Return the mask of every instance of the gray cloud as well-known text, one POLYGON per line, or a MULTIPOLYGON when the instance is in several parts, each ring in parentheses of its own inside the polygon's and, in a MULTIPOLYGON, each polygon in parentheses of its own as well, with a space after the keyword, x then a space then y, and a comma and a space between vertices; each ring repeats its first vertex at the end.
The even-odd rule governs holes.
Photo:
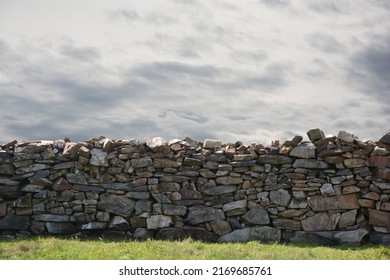
POLYGON ((317 50, 320 50, 328 54, 341 52, 345 50, 345 46, 339 42, 336 38, 330 35, 325 34, 321 33, 317 33, 306 36, 306 39, 310 46, 317 50))
POLYGON ((290 6, 290 0, 260 0, 260 2, 268 6, 275 8, 283 7, 288 6, 290 6))
POLYGON ((118 9, 114 10, 108 10, 107 13, 108 17, 113 21, 120 20, 128 20, 132 21, 135 20, 140 19, 140 17, 138 13, 136 11, 128 9, 118 9))
POLYGON ((101 54, 99 50, 95 48, 89 47, 76 47, 71 45, 68 45, 61 47, 61 52, 62 54, 72 58, 81 62, 93 62, 101 58, 101 54))
POLYGON ((336 1, 330 0, 318 0, 316 1, 307 1, 308 7, 313 11, 321 14, 334 15, 338 15, 345 14, 349 13, 350 7, 350 3, 346 0, 340 0, 336 1))

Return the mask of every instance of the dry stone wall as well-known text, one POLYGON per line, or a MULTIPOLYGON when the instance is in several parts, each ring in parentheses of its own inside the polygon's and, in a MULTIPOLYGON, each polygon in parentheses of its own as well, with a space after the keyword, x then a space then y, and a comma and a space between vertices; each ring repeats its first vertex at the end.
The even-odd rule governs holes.
POLYGON ((327 136, 319 129, 311 129, 307 134, 310 141, 305 142, 301 136, 294 136, 282 143, 275 141, 266 146, 259 144, 244 145, 240 142, 229 144, 207 139, 202 143, 190 139, 166 141, 158 136, 144 143, 133 140, 112 140, 102 137, 76 143, 67 140, 23 142, 13 141, 2 146, 0 152, 0 234, 3 238, 19 236, 46 235, 117 238, 122 239, 145 239, 149 238, 173 240, 190 238, 213 242, 244 242, 252 240, 263 242, 306 242, 331 245, 336 244, 358 245, 370 242, 390 245, 390 132, 377 141, 363 142, 348 132, 340 131, 337 136, 327 136))

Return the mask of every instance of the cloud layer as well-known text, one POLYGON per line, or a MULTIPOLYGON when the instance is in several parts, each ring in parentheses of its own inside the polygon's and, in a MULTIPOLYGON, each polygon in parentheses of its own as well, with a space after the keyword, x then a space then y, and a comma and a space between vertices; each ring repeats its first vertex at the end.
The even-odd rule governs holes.
POLYGON ((384 0, 356 1, 250 1, 239 5, 234 1, 132 1, 61 1, 37 0, 33 6, 28 0, 0 4, 0 144, 14 139, 27 140, 70 138, 79 141, 102 135, 117 139, 134 139, 144 140, 154 136, 161 136, 168 139, 190 137, 200 141, 206 138, 216 138, 227 142, 236 140, 265 143, 273 139, 284 139, 296 134, 304 136, 308 130, 319 127, 327 134, 337 134, 339 130, 346 130, 364 139, 378 139, 389 130, 390 114, 390 5, 384 0))

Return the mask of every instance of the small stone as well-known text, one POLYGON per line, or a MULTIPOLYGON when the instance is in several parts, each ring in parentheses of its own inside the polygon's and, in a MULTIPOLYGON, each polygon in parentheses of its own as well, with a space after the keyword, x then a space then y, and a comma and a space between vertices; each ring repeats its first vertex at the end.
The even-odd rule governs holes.
POLYGON ((151 139, 150 138, 147 142, 146 140, 146 144, 153 152, 157 153, 161 153, 166 154, 171 152, 171 150, 167 142, 164 138, 160 137, 155 137, 151 139))
POLYGON ((212 229, 216 234, 220 235, 224 235, 231 232, 232 230, 232 229, 229 222, 222 220, 214 220, 210 222, 210 225, 212 229))
POLYGON ((335 194, 335 192, 333 188, 332 184, 328 183, 324 183, 320 189, 321 195, 324 196, 334 196, 335 194))
POLYGON ((67 173, 66 176, 67 181, 73 184, 87 185, 88 183, 87 179, 83 175, 79 174, 67 173))
POLYGON ((302 226, 304 231, 315 231, 330 230, 334 230, 336 227, 340 217, 340 213, 318 213, 313 216, 302 220, 302 226))
POLYGON ((211 189, 206 189, 203 193, 207 195, 216 196, 231 193, 236 191, 237 190, 237 186, 231 185, 221 185, 223 186, 218 186, 210 188, 211 189))
POLYGON ((257 207, 254 207, 244 215, 241 218, 243 221, 249 225, 265 225, 269 224, 270 220, 268 214, 268 212, 259 206, 255 206, 257 207))
POLYGON ((225 204, 224 204, 222 208, 224 212, 228 212, 237 209, 245 209, 247 206, 247 200, 245 199, 241 200, 235 201, 225 204))
POLYGON ((323 161, 318 160, 314 159, 296 159, 293 165, 294 169, 295 168, 318 169, 326 169, 330 168, 329 164, 323 161))
POLYGON ((188 215, 186 219, 187 222, 192 225, 206 222, 214 220, 221 220, 225 219, 225 217, 224 212, 220 209, 198 205, 200 206, 196 206, 190 207, 188 209, 188 215))
POLYGON ((216 180, 217 183, 223 185, 238 185, 243 183, 243 181, 242 179, 238 177, 227 176, 225 177, 218 177, 216 180))
POLYGON ((353 143, 356 138, 357 140, 357 137, 353 136, 355 135, 349 133, 345 131, 339 131, 337 138, 340 140, 342 140, 346 142, 353 143))
POLYGON ((287 207, 289 204, 291 199, 291 195, 287 190, 281 189, 279 190, 271 191, 270 194, 270 198, 271 204, 275 204, 281 206, 287 207))
POLYGON ((295 157, 308 159, 312 158, 316 158, 315 147, 313 143, 301 143, 301 144, 293 148, 289 155, 295 157))
POLYGON ((339 228, 342 229, 346 228, 355 224, 356 220, 357 210, 355 209, 356 210, 352 210, 342 213, 339 222, 339 228))
POLYGON ((274 220, 273 221, 273 226, 277 228, 291 230, 301 230, 301 222, 296 220, 288 219, 276 219, 274 220))
POLYGON ((168 227, 172 224, 172 217, 170 216, 158 215, 154 215, 147 219, 147 229, 156 229, 168 227))
POLYGON ((319 140, 325 137, 324 133, 319 129, 317 127, 316 129, 312 129, 307 132, 307 135, 311 142, 314 142, 319 140))
POLYGON ((130 229, 130 225, 127 220, 120 216, 114 216, 114 217, 110 222, 108 226, 110 228, 112 228, 118 230, 128 230, 130 229))
POLYGON ((104 166, 108 167, 108 165, 107 152, 100 149, 96 149, 96 148, 90 151, 91 156, 90 160, 90 164, 94 166, 104 166))
POLYGON ((354 158, 350 158, 352 159, 346 159, 344 160, 344 164, 346 167, 347 168, 351 168, 364 167, 368 165, 366 160, 362 159, 354 158))
POLYGON ((222 141, 219 140, 205 139, 203 143, 203 148, 206 149, 214 149, 218 148, 217 149, 221 148, 222 144, 222 141))

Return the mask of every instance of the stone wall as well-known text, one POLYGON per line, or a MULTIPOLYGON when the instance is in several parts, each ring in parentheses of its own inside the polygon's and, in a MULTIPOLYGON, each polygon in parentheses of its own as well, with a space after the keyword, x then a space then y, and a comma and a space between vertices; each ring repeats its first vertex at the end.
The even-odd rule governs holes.
POLYGON ((3 238, 30 235, 51 235, 132 239, 184 239, 189 237, 212 242, 243 242, 254 240, 265 242, 307 242, 321 244, 342 244, 357 245, 369 242, 373 243, 390 244, 390 132, 377 141, 363 142, 351 134, 344 131, 339 132, 338 136, 325 137, 321 129, 312 129, 307 134, 310 142, 302 141, 302 136, 295 136, 282 143, 277 140, 266 146, 259 144, 244 145, 240 142, 229 144, 207 139, 202 143, 190 139, 166 141, 158 137, 142 143, 132 140, 112 140, 102 137, 78 143, 66 140, 23 142, 14 141, 2 146, 0 152, 0 234, 3 238))

